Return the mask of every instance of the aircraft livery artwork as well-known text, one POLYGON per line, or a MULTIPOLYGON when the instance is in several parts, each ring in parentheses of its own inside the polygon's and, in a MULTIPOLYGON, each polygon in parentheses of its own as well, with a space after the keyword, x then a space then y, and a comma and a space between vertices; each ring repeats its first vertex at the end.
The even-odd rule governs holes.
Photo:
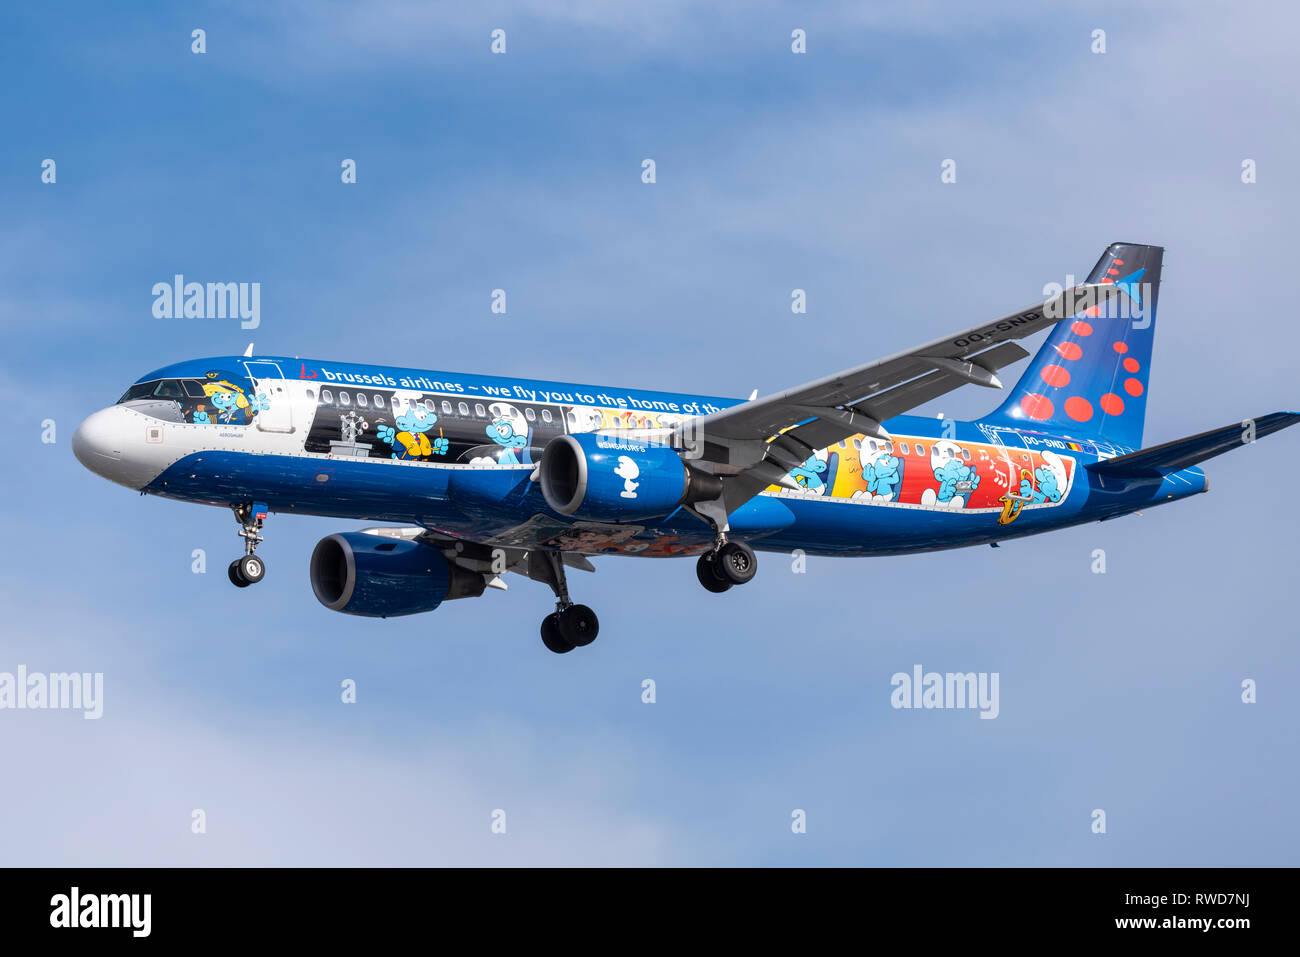
POLYGON ((984 545, 1132 513, 1208 491, 1199 463, 1300 421, 1297 412, 1276 412, 1142 449, 1163 249, 1117 242, 1107 248, 1085 282, 1013 313, 895 355, 749 400, 251 354, 177 362, 141 377, 115 404, 88 417, 73 436, 73 451, 89 470, 140 492, 232 510, 245 551, 227 570, 232 584, 247 588, 266 574, 258 549, 268 515, 291 513, 390 523, 384 527, 330 534, 317 544, 308 566, 314 595, 329 610, 374 617, 404 616, 504 587, 507 572, 547 584, 557 608, 542 621, 542 643, 559 654, 590 643, 599 629, 594 611, 569 599, 566 569, 596 570, 590 559, 608 555, 693 556, 699 584, 717 594, 754 579, 758 551, 828 556, 894 555, 984 545), (968 384, 1003 390, 997 371, 1026 359, 1029 363, 997 408, 971 421, 953 421, 916 414, 919 407, 968 384), (1033 356, 1016 342, 1040 332, 1047 338, 1033 356))

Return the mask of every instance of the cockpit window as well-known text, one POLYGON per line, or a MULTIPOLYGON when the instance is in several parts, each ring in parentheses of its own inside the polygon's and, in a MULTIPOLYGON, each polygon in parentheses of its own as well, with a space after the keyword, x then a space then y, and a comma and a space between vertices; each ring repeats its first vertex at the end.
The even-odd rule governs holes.
POLYGON ((117 404, 120 404, 138 399, 145 398, 152 396, 155 389, 160 383, 156 380, 148 382, 134 384, 122 395, 117 404))
MULTIPOLYGON (((118 404, 131 402, 135 411, 160 419, 199 425, 241 426, 250 424, 259 413, 270 407, 269 396, 254 392, 253 382, 244 374, 218 369, 192 379, 157 379, 132 385, 118 400, 118 404)), ((329 402, 329 397, 322 391, 322 398, 329 402)))

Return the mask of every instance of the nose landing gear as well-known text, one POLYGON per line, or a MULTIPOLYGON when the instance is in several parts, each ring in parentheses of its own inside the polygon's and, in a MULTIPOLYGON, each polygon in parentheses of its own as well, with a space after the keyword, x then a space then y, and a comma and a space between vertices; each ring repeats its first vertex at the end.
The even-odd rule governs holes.
POLYGON ((242 588, 260 582, 265 574, 265 563, 255 553, 263 538, 260 532, 268 512, 267 505, 260 503, 245 503, 231 508, 241 527, 238 533, 245 541, 245 555, 232 562, 228 568, 228 576, 232 584, 242 588))

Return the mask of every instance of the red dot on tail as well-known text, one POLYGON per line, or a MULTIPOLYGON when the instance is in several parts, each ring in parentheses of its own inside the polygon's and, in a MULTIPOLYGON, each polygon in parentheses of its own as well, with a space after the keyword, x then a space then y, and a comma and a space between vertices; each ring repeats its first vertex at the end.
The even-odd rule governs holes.
POLYGON ((1113 260, 1114 265, 1120 266, 1124 265, 1124 261, 1117 258, 1113 260))
POLYGON ((1124 403, 1121 397, 1113 393, 1107 393, 1101 397, 1099 404, 1105 413, 1110 416, 1117 416, 1122 414, 1124 409, 1124 403))
POLYGON ((1121 341, 1116 341, 1113 345, 1114 350, 1118 353, 1123 354, 1127 352, 1128 348, 1127 344, 1121 341))
POLYGON ((1107 274, 1112 276, 1118 275, 1119 269, 1111 268, 1107 270, 1107 274))
POLYGON ((1140 365, 1136 359, 1130 358, 1126 358, 1123 362, 1123 366, 1126 371, 1130 373, 1134 373, 1138 372, 1140 365))
POLYGON ((1055 349, 1062 358, 1068 360, 1077 360, 1082 354, 1082 349, 1078 344, 1071 342, 1055 344, 1055 349))
POLYGON ((1144 389, 1142 382, 1135 378, 1130 378, 1125 381, 1124 386, 1126 392, 1133 396, 1139 396, 1143 393, 1144 389))
POLYGON ((1081 321, 1075 321, 1071 328, 1073 333, 1079 336, 1087 336, 1091 334, 1093 329, 1089 323, 1081 321))
POLYGON ((1093 409, 1091 404, 1085 399, 1079 396, 1075 396, 1066 400, 1064 404, 1064 409, 1066 413, 1070 418, 1081 422, 1089 420, 1093 414, 1093 409))
POLYGON ((1054 407, 1051 401, 1044 396, 1036 394, 1028 394, 1021 399, 1020 405, 1022 410, 1029 418, 1042 421, 1051 417, 1054 411, 1054 407))
POLYGON ((1071 378, 1069 372, 1061 365, 1046 365, 1040 372, 1041 379, 1049 385, 1059 387, 1067 386, 1071 378))

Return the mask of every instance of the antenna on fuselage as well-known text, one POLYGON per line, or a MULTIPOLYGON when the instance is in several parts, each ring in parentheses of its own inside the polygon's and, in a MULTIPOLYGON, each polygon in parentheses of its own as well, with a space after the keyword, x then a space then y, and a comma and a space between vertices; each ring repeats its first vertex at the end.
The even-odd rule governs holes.
POLYGON ((253 353, 254 343, 250 342, 243 354, 244 357, 252 357, 253 353))

